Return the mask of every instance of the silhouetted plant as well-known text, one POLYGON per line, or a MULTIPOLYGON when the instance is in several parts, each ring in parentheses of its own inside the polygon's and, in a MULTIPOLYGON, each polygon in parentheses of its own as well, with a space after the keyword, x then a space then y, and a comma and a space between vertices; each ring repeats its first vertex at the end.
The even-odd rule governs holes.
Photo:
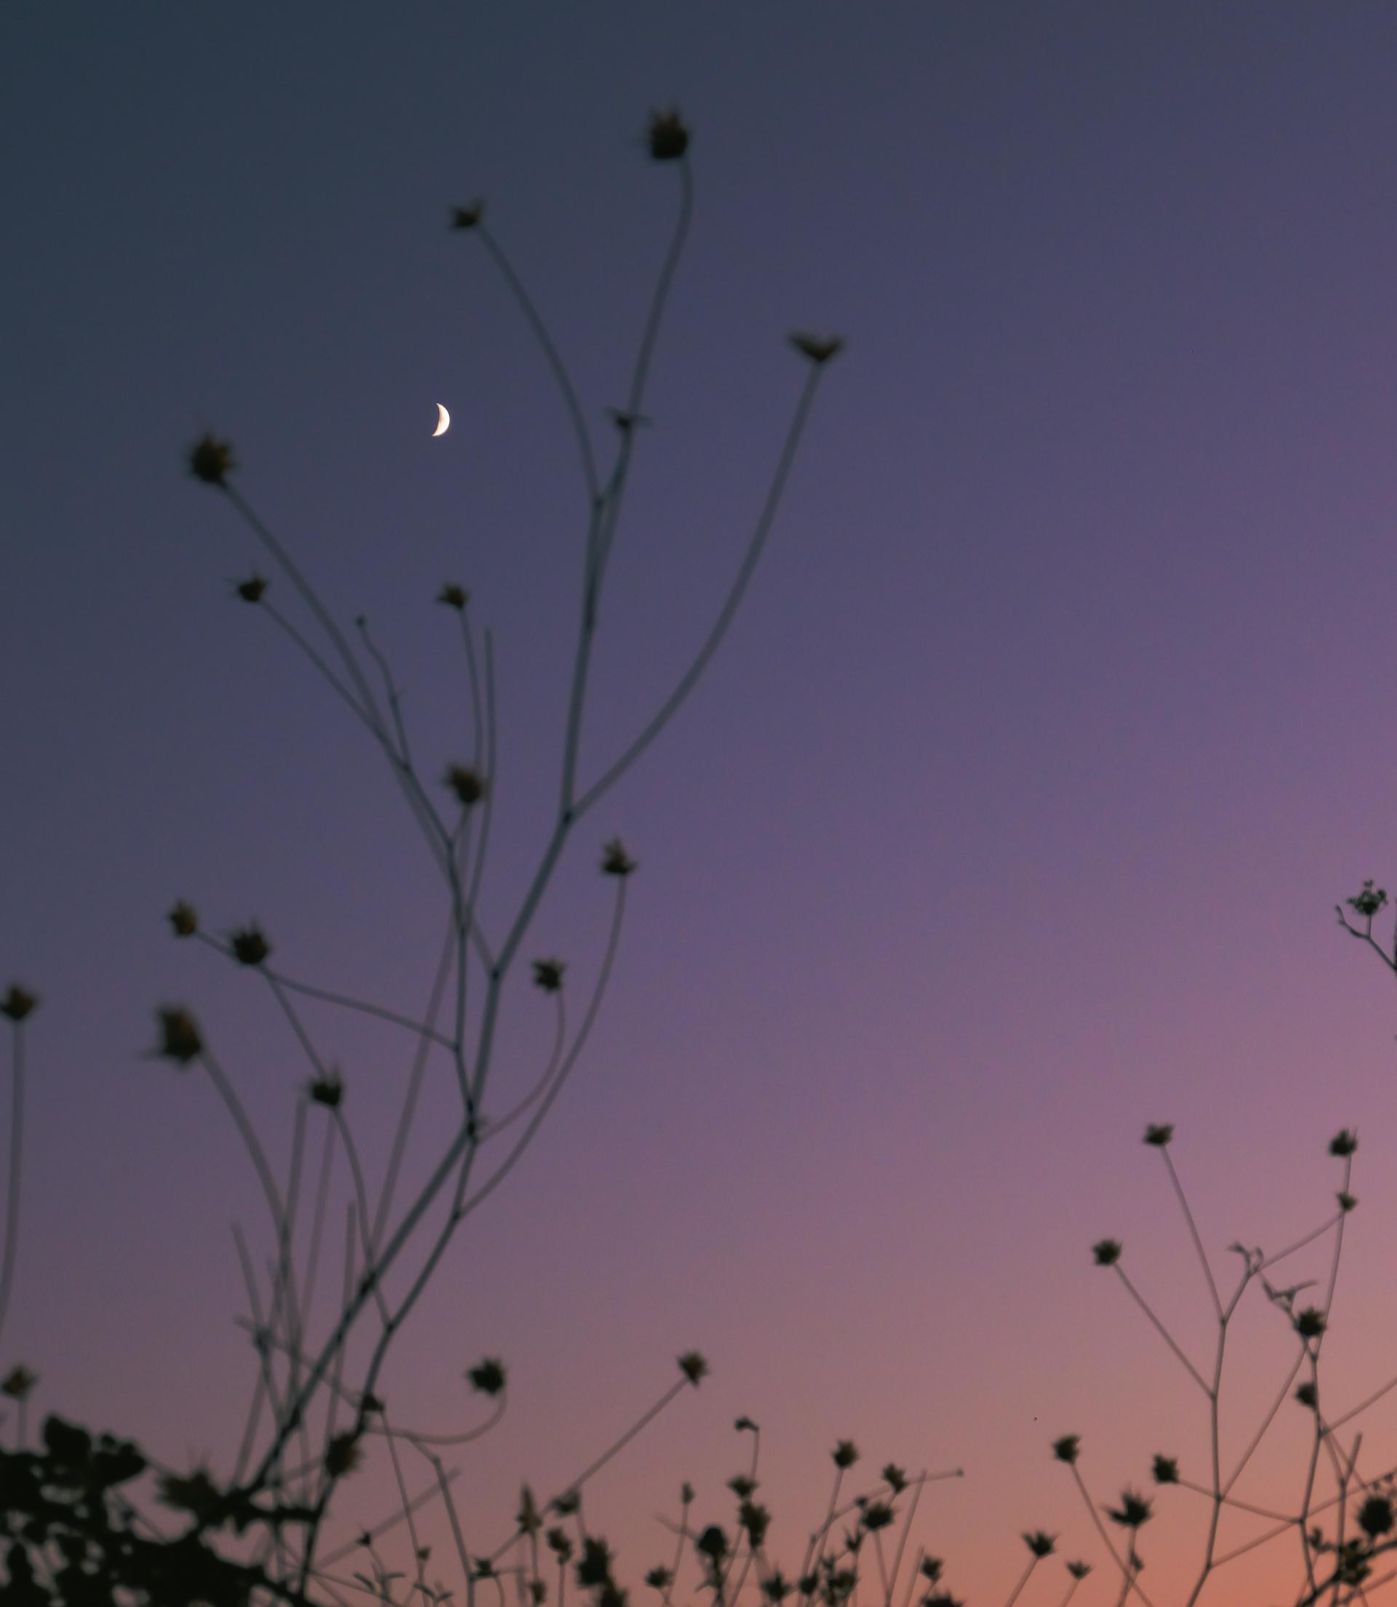
MULTIPOLYGON (((399 1422, 384 1406, 383 1380, 391 1349, 462 1226, 510 1174, 537 1134, 580 1058, 608 989, 637 861, 618 837, 601 845, 600 868, 610 893, 610 928, 595 976, 570 1016, 571 970, 562 957, 524 955, 536 913, 575 832, 671 722, 708 667, 740 605, 765 547, 824 372, 842 342, 798 333, 790 338, 806 367, 770 484, 728 591, 687 665, 628 743, 588 770, 582 736, 599 612, 638 441, 654 355, 694 210, 689 128, 675 108, 652 114, 643 148, 677 183, 677 217, 647 308, 609 452, 600 452, 560 348, 477 201, 451 209, 450 224, 484 251, 537 343, 563 403, 582 474, 581 593, 552 830, 507 925, 489 931, 478 898, 495 822, 496 706, 492 635, 475 627, 468 588, 449 579, 434 598, 451 612, 466 674, 469 737, 435 786, 420 774, 392 667, 362 615, 346 630, 241 485, 242 462, 229 442, 208 431, 186 453, 191 477, 220 495, 260 546, 266 562, 231 589, 293 645, 380 752, 439 874, 449 919, 435 982, 420 1016, 296 976, 261 925, 246 922, 220 936, 205 927, 193 902, 181 897, 167 912, 171 932, 245 971, 283 1014, 308 1073, 294 1108, 290 1162, 283 1179, 238 1093, 238 1079, 189 1004, 174 1001, 157 1009, 154 1057, 207 1078, 234 1125, 259 1182, 271 1231, 270 1272, 237 1232, 256 1375, 242 1443, 224 1469, 160 1474, 155 1498, 190 1518, 186 1536, 142 1531, 141 1475, 151 1465, 144 1451, 46 1419, 43 1450, 28 1450, 25 1412, 35 1375, 17 1364, 2 1387, 19 1411, 16 1444, 5 1456, 8 1597, 63 1600, 120 1586, 157 1600, 244 1600, 257 1589, 294 1601, 334 1587, 321 1535, 338 1483, 353 1474, 371 1441, 386 1445, 402 1504, 389 1523, 405 1527, 415 1554, 410 1590, 428 1600, 444 1594, 427 1580, 413 1515, 426 1497, 445 1501, 468 1598, 478 1578, 497 1578, 494 1560, 469 1552, 438 1447, 469 1443, 496 1422, 508 1399, 505 1363, 486 1357, 465 1374, 488 1410, 457 1433, 428 1433, 399 1422), (411 1061, 384 1175, 369 1177, 354 1139, 352 1081, 320 1052, 303 1000, 370 1017, 403 1033, 411 1061), (506 979, 524 962, 554 1011, 553 1047, 535 1080, 501 1109, 494 1076, 506 979), (457 1094, 458 1116, 422 1176, 403 1175, 424 1077, 432 1063, 445 1064, 457 1094), (316 1295, 337 1162, 347 1195, 340 1300, 325 1321, 316 1295), (317 1181, 304 1159, 312 1116, 324 1124, 317 1181), (221 1575, 213 1538, 229 1532, 246 1540, 221 1575), (180 1588, 156 1580, 156 1559, 181 1557, 180 1588), (427 1464, 426 1487, 410 1491, 403 1451, 427 1464), (361 1331, 369 1336, 366 1363, 352 1344, 361 1331)), ((8 1309, 19 1241, 26 1031, 38 999, 17 983, 0 1000, 9 1027, 12 1107, 4 1241, 0 1251, 0 1328, 8 1309)), ((707 1363, 694 1351, 679 1358, 679 1377, 642 1418, 555 1498, 552 1510, 579 1518, 582 1486, 681 1390, 699 1385, 707 1363)), ((579 1536, 579 1582, 602 1594, 615 1589, 604 1547, 579 1536)), ((371 1530, 355 1546, 369 1562, 354 1580, 392 1600, 395 1571, 382 1566, 371 1530)), ((522 1504, 518 1537, 536 1550, 540 1512, 530 1497, 522 1504)), ((745 1503, 740 1531, 758 1546, 766 1526, 761 1507, 745 1503)))
POLYGON ((1081 1435, 1064 1435, 1051 1443, 1053 1458, 1069 1470, 1087 1513, 1119 1579, 1118 1605, 1133 1599, 1154 1607, 1139 1578, 1145 1562, 1143 1537, 1165 1492, 1185 1491, 1205 1502, 1206 1523, 1197 1571, 1183 1601, 1191 1607, 1220 1568, 1263 1547, 1289 1538, 1299 1551, 1295 1607, 1366 1600, 1366 1592, 1397 1577, 1397 1567, 1375 1575, 1375 1564, 1394 1550, 1392 1488, 1397 1469, 1366 1476, 1358 1468, 1361 1432, 1346 1441, 1342 1431, 1397 1386, 1396 1375, 1346 1409, 1332 1414, 1321 1408, 1320 1373, 1348 1217, 1358 1203, 1350 1190, 1358 1137, 1350 1128, 1339 1131, 1326 1148, 1342 1168, 1335 1209, 1315 1228, 1272 1254, 1236 1241, 1228 1247, 1241 1264, 1227 1291, 1215 1274, 1170 1152, 1174 1127, 1152 1123, 1143 1139, 1159 1156, 1204 1277, 1217 1331, 1209 1362, 1193 1359, 1127 1270, 1124 1246, 1116 1239, 1102 1239, 1092 1246, 1093 1263, 1112 1273, 1198 1391, 1205 1414, 1208 1450, 1204 1477, 1189 1477, 1177 1456, 1156 1452, 1150 1466, 1153 1495, 1127 1485, 1113 1502, 1094 1498, 1085 1479, 1081 1435), (1220 1406, 1225 1360, 1238 1306, 1253 1289, 1278 1314, 1294 1337, 1293 1358, 1235 1460, 1225 1460, 1220 1429, 1220 1406), (1308 1412, 1313 1427, 1296 1510, 1285 1512, 1242 1497, 1237 1487, 1287 1402, 1293 1399, 1308 1412), (1299 1298, 1315 1279, 1279 1287, 1272 1270, 1302 1249, 1327 1244, 1328 1266, 1317 1301, 1300 1305, 1299 1298), (1224 1549, 1219 1538, 1224 1513, 1262 1520, 1259 1531, 1224 1549))

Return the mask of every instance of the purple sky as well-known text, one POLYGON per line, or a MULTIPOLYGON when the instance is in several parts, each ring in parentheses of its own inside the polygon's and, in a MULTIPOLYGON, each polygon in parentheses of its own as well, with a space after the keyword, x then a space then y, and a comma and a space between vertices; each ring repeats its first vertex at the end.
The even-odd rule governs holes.
MULTIPOLYGON (((403 686, 427 772, 461 751, 465 684, 437 586, 459 577, 497 640, 502 748, 487 913, 502 918, 543 842, 554 795, 580 563, 577 463, 549 374, 475 240, 446 231, 447 206, 477 196, 547 314, 603 440, 673 216, 676 180, 639 143, 649 108, 676 102, 694 127, 695 225, 663 338, 605 612, 582 767, 597 775, 695 650, 740 555, 804 373, 783 339, 793 326, 845 332, 749 602, 704 685, 645 763, 587 821, 529 942, 593 977, 608 918, 596 849, 618 831, 641 860, 613 990, 591 1048, 529 1158, 457 1248, 396 1354, 389 1392, 407 1415, 470 1419, 460 1368, 492 1352, 512 1367, 506 1423, 469 1453, 461 1489, 483 1549, 506 1533, 519 1479, 554 1490, 669 1382, 678 1350, 701 1348, 715 1371, 598 1484, 594 1513, 637 1573, 669 1544, 650 1519, 687 1475, 720 1513, 740 1411, 760 1419, 779 1552, 789 1557, 819 1513, 836 1436, 912 1466, 968 1470, 924 1499, 919 1531, 975 1605, 1007 1594, 1032 1525, 1101 1566, 1078 1603, 1115 1600, 1106 1558, 1048 1440, 1080 1430, 1103 1500, 1169 1449, 1201 1476, 1206 1426, 1195 1391, 1087 1248, 1107 1232, 1201 1353, 1209 1300, 1143 1123, 1170 1119, 1206 1245, 1230 1277, 1229 1240, 1277 1247, 1326 1216, 1338 1178, 1324 1145, 1341 1125, 1364 1137, 1329 1364, 1335 1392, 1354 1401, 1393 1373, 1396 1048, 1390 978, 1334 928, 1333 902, 1392 868, 1390 615, 1397 389, 1397 9, 1381 3, 647 5, 590 5, 9 7, 0 27, 6 341, 0 973, 36 987, 24 1229, 15 1304, 0 1352, 41 1372, 40 1406, 139 1435, 172 1461, 226 1457, 249 1372, 230 1220, 258 1223, 254 1180, 207 1083, 143 1058, 157 1002, 194 1003, 279 1157, 306 1067, 253 981, 170 939, 162 912, 184 895, 218 932, 258 918, 293 975, 420 1009, 444 910, 430 865, 370 744, 263 620, 228 597, 256 553, 230 509, 184 474, 180 452, 206 426, 235 442, 240 486, 294 548, 341 620, 365 608, 403 686)), ((327 1018, 366 1155, 381 1158, 402 1078, 393 1039, 327 1018)), ((1291 1355, 1281 1320, 1266 1309, 1238 1337, 1236 1446, 1291 1355)), ((1203 1504, 1177 1499, 1156 1527, 1156 1586, 1197 1549, 1203 1504)), ((500 1090, 527 1083, 542 1004, 520 979, 500 1090)), ((1292 1501, 1304 1414, 1289 1406, 1255 1487, 1292 1501)), ((1362 1471, 1397 1462, 1397 1400, 1370 1421, 1362 1471)), ((1204 1600, 1258 1604, 1271 1577, 1239 1561, 1204 1600)), ((347 1524, 382 1484, 344 1488, 347 1524)))

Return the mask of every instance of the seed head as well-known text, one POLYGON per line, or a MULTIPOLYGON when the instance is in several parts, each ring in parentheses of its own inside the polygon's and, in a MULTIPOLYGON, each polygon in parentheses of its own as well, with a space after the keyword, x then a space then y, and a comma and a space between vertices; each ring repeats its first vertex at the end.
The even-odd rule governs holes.
POLYGON ((855 1443, 851 1440, 839 1440, 831 1454, 836 1468, 846 1470, 854 1465, 858 1461, 859 1453, 855 1443))
POLYGON ((1179 1479, 1177 1459, 1160 1454, 1156 1454, 1153 1458, 1152 1471, 1155 1482, 1160 1485, 1169 1484, 1177 1484, 1179 1479))
POLYGON ((697 1386, 709 1370, 707 1361, 699 1352, 691 1351, 678 1357, 677 1362, 682 1374, 691 1385, 697 1386))
POLYGON ((1355 1153, 1358 1146, 1357 1136, 1352 1130, 1344 1129, 1335 1135, 1329 1145, 1329 1154, 1334 1157, 1345 1158, 1355 1153))
POLYGON ((445 583, 441 588, 436 599, 439 603, 452 608, 462 613, 469 603, 469 592, 459 584, 453 583, 445 583))
POLYGON ((1055 1549, 1056 1537, 1042 1531, 1025 1532, 1022 1537, 1026 1545, 1035 1559, 1042 1559, 1052 1554, 1055 1549))
POLYGON ((1076 1434, 1070 1434, 1059 1438, 1053 1442, 1052 1449, 1054 1458, 1069 1465, 1075 1465, 1079 1457, 1081 1437, 1076 1434))
POLYGON ((453 231, 473 229, 479 225, 483 217, 484 202, 478 199, 468 204, 453 206, 450 210, 450 227, 453 231))
POLYGON ((254 573, 236 584, 234 588, 237 597, 250 604, 259 603, 270 582, 259 574, 254 573))
POLYGON ((1118 1241, 1110 1239, 1104 1239, 1092 1245, 1092 1252, 1096 1265, 1106 1267, 1113 1266, 1119 1261, 1123 1248, 1122 1244, 1118 1241))
POLYGON ((1151 1124, 1146 1127, 1143 1141, 1148 1145, 1162 1148, 1167 1146, 1172 1140, 1174 1133, 1174 1126, 1170 1124, 1151 1124))

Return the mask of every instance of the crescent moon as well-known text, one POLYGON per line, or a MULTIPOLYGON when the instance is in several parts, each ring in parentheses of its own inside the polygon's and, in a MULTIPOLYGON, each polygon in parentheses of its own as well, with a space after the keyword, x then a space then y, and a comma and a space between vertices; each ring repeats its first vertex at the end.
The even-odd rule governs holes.
POLYGON ((450 424, 450 414, 444 405, 438 403, 438 421, 433 433, 433 437, 439 437, 446 432, 450 424))

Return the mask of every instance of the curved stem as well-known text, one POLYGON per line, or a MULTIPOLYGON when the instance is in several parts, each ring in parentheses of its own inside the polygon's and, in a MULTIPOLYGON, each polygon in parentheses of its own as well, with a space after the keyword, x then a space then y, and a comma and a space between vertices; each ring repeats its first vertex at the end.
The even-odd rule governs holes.
POLYGON ((576 802, 575 813, 578 817, 589 809, 619 780, 663 730, 694 689, 732 623, 764 549, 799 446, 822 370, 812 365, 801 394, 761 513, 736 577, 703 645, 668 697, 640 733, 604 773, 576 802))
POLYGON ((15 1022, 12 1029, 12 1086, 9 1152, 9 1172, 6 1191, 6 1214, 3 1250, 0 1254, 0 1332, 5 1325, 17 1256, 20 1213, 25 1079, 24 1029, 21 1023, 15 1022))
POLYGON ((571 376, 554 340, 521 278, 487 226, 480 222, 475 230, 523 314, 545 357, 563 399, 576 440, 589 501, 595 501, 599 494, 599 484, 591 438, 571 376))

